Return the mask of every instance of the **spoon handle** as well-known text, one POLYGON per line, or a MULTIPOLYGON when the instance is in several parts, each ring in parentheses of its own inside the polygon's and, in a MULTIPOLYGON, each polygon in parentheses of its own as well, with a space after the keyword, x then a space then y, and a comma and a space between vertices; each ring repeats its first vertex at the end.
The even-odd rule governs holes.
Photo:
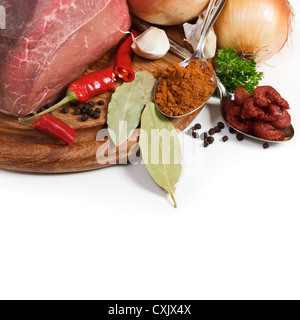
POLYGON ((229 99, 232 99, 234 95, 228 92, 223 84, 217 76, 217 85, 219 90, 221 101, 226 98, 229 97, 231 98, 229 99))
POLYGON ((201 28, 200 34, 201 34, 197 48, 194 54, 193 58, 201 58, 199 59, 205 58, 204 55, 204 49, 206 40, 209 33, 214 24, 222 10, 227 0, 211 0, 207 9, 205 17, 202 25, 201 28))

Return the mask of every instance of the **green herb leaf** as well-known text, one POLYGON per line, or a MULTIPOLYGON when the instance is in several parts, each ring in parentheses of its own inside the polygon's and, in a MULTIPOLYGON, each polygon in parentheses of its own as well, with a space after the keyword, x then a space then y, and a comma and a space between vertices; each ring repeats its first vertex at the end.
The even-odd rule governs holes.
POLYGON ((108 109, 108 121, 107 119, 108 129, 111 137, 116 146, 120 145, 126 141, 138 126, 140 122, 142 112, 145 105, 144 100, 144 96, 143 89, 141 83, 138 79, 136 79, 129 83, 124 83, 122 86, 118 87, 113 95, 110 103, 108 109))
POLYGON ((264 75, 262 72, 258 72, 256 68, 256 63, 252 58, 248 61, 240 57, 237 52, 232 49, 222 49, 218 51, 218 55, 215 60, 218 67, 217 74, 219 78, 227 90, 229 92, 233 93, 236 88, 241 87, 245 88, 250 94, 255 90, 259 83, 262 79, 264 75))
POLYGON ((157 80, 149 73, 144 71, 142 72, 140 72, 136 73, 136 79, 138 79, 141 83, 144 90, 145 101, 145 105, 153 100, 153 91, 157 80))
POLYGON ((159 112, 156 109, 154 103, 150 102, 147 105, 142 115, 140 140, 140 144, 143 160, 149 173, 158 185, 169 193, 173 199, 175 208, 177 208, 176 200, 174 196, 175 186, 181 176, 182 168, 181 161, 182 159, 180 142, 176 130, 170 121, 159 112))

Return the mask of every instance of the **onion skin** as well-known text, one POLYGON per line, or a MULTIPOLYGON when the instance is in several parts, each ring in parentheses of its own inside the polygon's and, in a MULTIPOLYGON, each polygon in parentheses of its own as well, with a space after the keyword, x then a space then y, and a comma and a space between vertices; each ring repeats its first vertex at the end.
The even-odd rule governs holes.
POLYGON ((281 51, 288 40, 292 25, 292 13, 290 3, 286 0, 228 0, 215 25, 215 30, 218 40, 218 47, 227 49, 231 48, 235 50, 246 57, 254 58, 258 62, 265 61, 281 51))
POLYGON ((128 0, 129 5, 132 13, 133 13, 140 18, 146 21, 154 24, 165 25, 176 25, 181 24, 190 20, 198 16, 204 9, 208 5, 209 0, 128 0))

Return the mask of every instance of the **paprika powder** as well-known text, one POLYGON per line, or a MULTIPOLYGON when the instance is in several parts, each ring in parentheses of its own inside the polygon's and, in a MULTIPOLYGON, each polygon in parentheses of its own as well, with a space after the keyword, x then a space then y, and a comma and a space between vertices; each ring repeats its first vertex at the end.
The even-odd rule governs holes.
POLYGON ((210 63, 204 68, 202 69, 199 61, 193 59, 187 67, 183 67, 176 63, 165 70, 157 73, 157 77, 162 78, 157 88, 156 97, 156 106, 165 114, 171 116, 181 116, 190 113, 202 105, 208 100, 215 90, 216 86, 213 76, 214 71, 213 67, 210 63))

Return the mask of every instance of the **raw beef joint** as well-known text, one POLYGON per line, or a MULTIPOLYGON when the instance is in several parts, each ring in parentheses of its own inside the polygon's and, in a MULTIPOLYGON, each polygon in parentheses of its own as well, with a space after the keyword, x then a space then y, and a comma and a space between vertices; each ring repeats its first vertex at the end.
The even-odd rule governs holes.
POLYGON ((126 0, 0 0, 0 7, 5 10, 5 20, 6 29, 0 29, 0 111, 14 116, 25 116, 36 111, 48 103, 53 103, 61 96, 72 81, 80 77, 86 67, 98 59, 107 51, 119 42, 124 35, 120 30, 127 31, 130 27, 130 17, 126 0))

